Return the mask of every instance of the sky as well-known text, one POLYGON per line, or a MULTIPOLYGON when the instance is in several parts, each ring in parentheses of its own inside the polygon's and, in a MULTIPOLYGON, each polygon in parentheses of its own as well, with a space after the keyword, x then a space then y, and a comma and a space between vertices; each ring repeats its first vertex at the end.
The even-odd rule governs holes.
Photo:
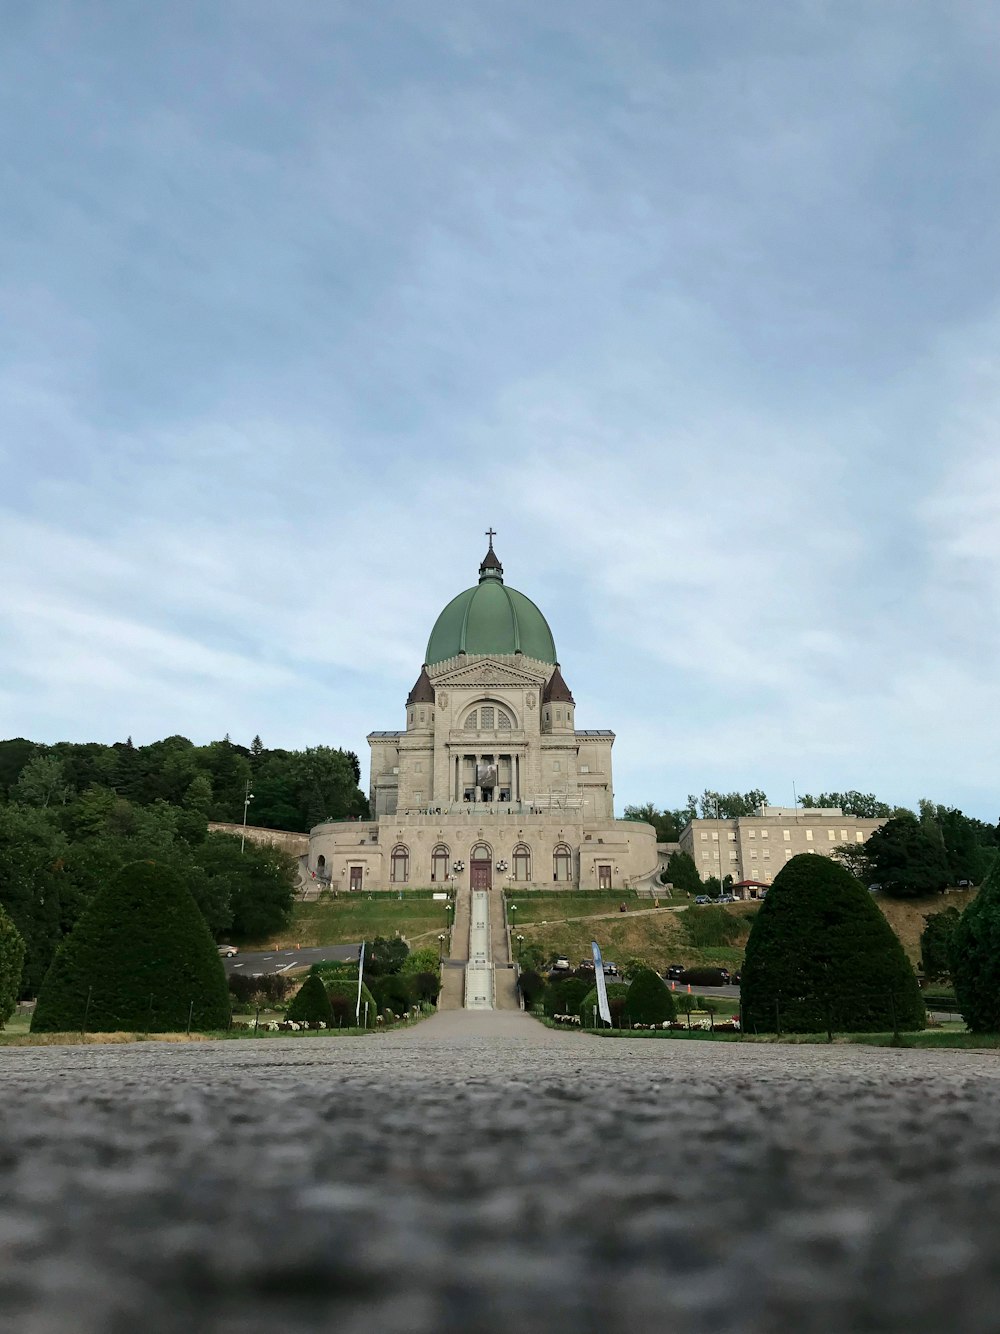
POLYGON ((581 727, 614 729, 616 804, 682 805, 689 791, 762 788, 776 805, 798 793, 857 788, 910 807, 925 796, 994 822, 1000 814, 1000 447, 1000 11, 991 0, 795 0, 776 6, 728 0, 357 2, 6 0, 0 12, 0 737, 143 743, 168 735, 353 748, 367 765, 367 732, 398 727, 437 612, 475 578, 491 525, 507 579, 547 614, 581 727))

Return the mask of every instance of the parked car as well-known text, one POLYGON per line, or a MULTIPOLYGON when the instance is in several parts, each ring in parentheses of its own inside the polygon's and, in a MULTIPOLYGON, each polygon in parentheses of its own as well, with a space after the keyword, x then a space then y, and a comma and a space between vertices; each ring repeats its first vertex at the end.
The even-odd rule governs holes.
POLYGON ((723 979, 723 984, 728 985, 731 983, 731 973, 725 968, 720 966, 719 971, 723 979))
POLYGON ((551 966, 552 971, 570 971, 570 964, 568 958, 564 956, 556 956, 551 966))
POLYGON ((959 879, 956 883, 958 888, 969 888, 973 886, 973 882, 968 879, 959 879))
POLYGON ((731 983, 738 986, 741 982, 741 973, 742 972, 738 971, 731 975, 731 983))
POLYGON ((594 972, 595 970, 593 959, 581 959, 579 966, 579 970, 594 972))
POLYGON ((604 964, 604 974, 607 976, 618 976, 619 972, 616 963, 607 960, 604 964))
POLYGON ((696 896, 695 901, 696 905, 703 905, 711 902, 710 896, 706 895, 696 896))
POLYGON ((231 945, 218 945, 218 952, 221 958, 231 958, 238 954, 238 947, 231 945))
POLYGON ((664 975, 667 981, 678 979, 685 970, 684 965, 676 964, 672 964, 667 967, 664 975))

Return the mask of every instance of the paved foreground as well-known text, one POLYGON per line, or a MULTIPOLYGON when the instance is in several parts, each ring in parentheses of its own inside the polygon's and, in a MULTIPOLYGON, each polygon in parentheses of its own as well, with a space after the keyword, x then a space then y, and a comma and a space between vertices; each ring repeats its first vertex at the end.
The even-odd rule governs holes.
POLYGON ((909 1334, 993 1334, 1000 1324, 1000 1060, 996 1054, 612 1040, 546 1030, 519 1013, 441 1013, 410 1032, 362 1039, 296 1039, 169 1046, 9 1049, 0 1052, 0 1329, 5 1334, 289 1333, 325 1329, 342 1334, 648 1331, 736 1332, 905 1331, 909 1334))

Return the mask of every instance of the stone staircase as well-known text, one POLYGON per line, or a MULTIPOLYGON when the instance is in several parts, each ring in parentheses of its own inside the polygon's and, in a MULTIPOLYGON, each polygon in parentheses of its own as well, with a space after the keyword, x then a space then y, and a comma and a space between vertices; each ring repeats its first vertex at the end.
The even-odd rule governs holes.
POLYGON ((473 893, 469 888, 456 889, 454 925, 449 956, 444 961, 442 971, 442 987, 438 1006, 439 1010, 476 1009, 520 1010, 520 1000, 516 984, 516 971, 511 960, 509 934, 504 919, 502 894, 498 890, 473 893))

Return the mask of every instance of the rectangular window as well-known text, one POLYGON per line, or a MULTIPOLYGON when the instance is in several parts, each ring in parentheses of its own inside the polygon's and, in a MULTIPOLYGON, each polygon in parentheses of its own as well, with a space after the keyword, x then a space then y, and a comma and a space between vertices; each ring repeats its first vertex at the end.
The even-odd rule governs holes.
POLYGON ((783 833, 783 838, 785 842, 790 841, 790 830, 784 828, 783 833))
POLYGON ((713 841, 718 841, 719 837, 718 832, 712 832, 712 837, 713 841))
POLYGON ((735 850, 731 850, 729 854, 729 859, 731 863, 737 862, 738 858, 738 854, 735 850))
POLYGON ((422 773, 422 762, 418 760, 414 764, 414 773, 422 773))
POLYGON ((702 851, 701 857, 703 861, 707 861, 709 858, 709 853, 707 849, 702 851))
POLYGON ((762 849, 762 855, 763 859, 770 859, 770 852, 769 848, 762 849))
POLYGON ((828 834, 828 841, 832 842, 836 842, 836 831, 832 828, 828 828, 827 832, 828 834))
POLYGON ((748 831, 748 836, 751 840, 756 838, 756 832, 753 828, 748 831))
POLYGON ((414 799, 417 804, 422 803, 423 799, 423 795, 421 791, 414 792, 414 799))
POLYGON ((700 834, 701 841, 707 841, 708 837, 707 832, 703 831, 700 834))
POLYGON ((480 709, 480 728, 483 730, 492 730, 494 727, 494 708, 486 706, 480 709))
POLYGON ((757 860, 757 849, 755 848, 750 850, 750 856, 751 860, 757 860))
POLYGON ((813 829, 806 829, 806 840, 812 842, 813 840, 813 829))
POLYGON ((848 838, 848 830, 843 828, 840 831, 840 842, 846 842, 848 838))
POLYGON ((580 765, 579 772, 582 774, 589 774, 590 770, 590 765, 580 765))
POLYGON ((718 848, 714 848, 712 853, 713 859, 718 860, 720 855, 718 848))
POLYGON ((769 831, 766 829, 762 829, 760 832, 760 837, 763 839, 767 839, 769 836, 769 831))
POLYGON ((864 836, 862 831, 858 830, 855 835, 856 841, 859 844, 864 842, 864 836))
POLYGON ((736 841, 736 832, 728 832, 728 839, 731 843, 736 841))
POLYGON ((553 771, 557 772, 561 771, 561 760, 553 760, 553 771))
POLYGON ((791 849, 785 849, 785 861, 789 860, 793 854, 791 849))

